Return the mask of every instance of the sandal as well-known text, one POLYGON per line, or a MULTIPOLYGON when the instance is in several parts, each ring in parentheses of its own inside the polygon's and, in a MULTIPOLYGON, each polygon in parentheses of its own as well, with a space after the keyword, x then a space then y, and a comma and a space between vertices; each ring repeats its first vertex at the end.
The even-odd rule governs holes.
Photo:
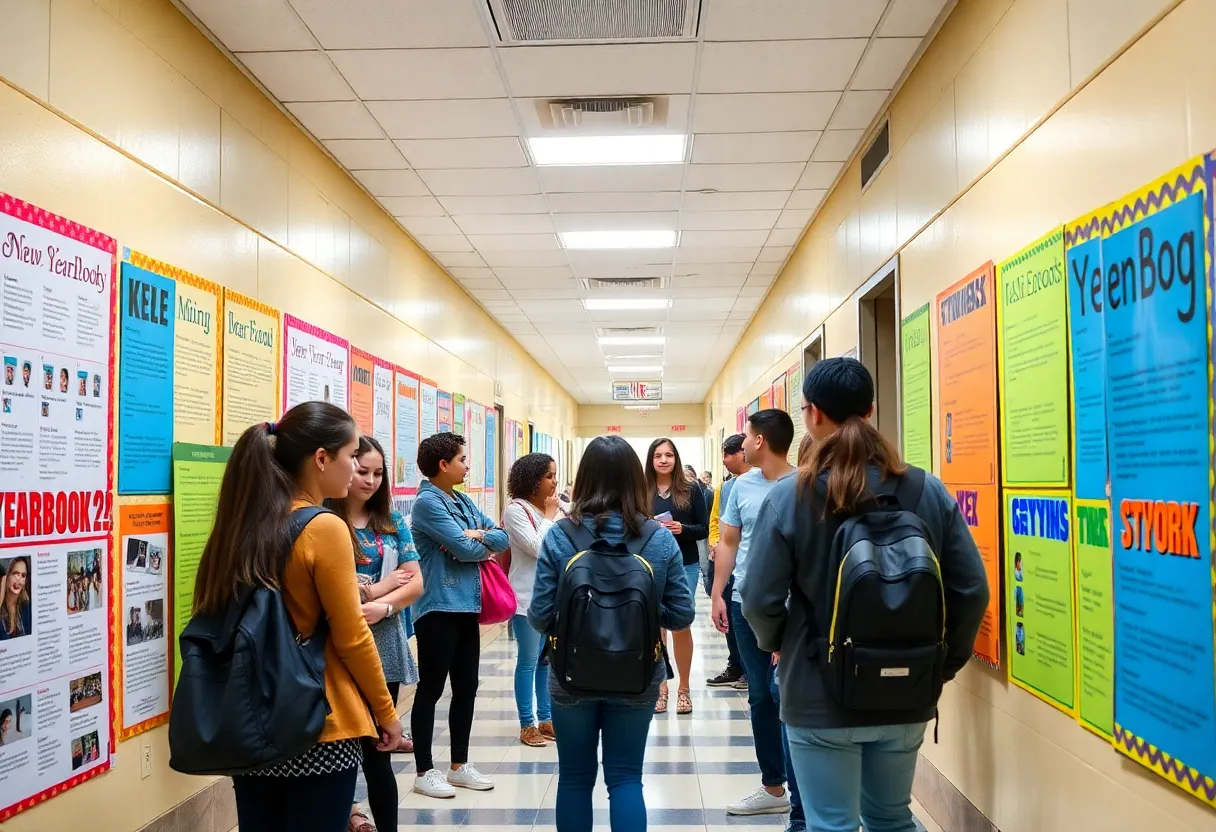
POLYGON ((663 714, 667 713, 668 707, 668 695, 665 693, 660 693, 655 705, 655 709, 654 710, 655 714, 663 714))
POLYGON ((680 690, 677 694, 677 715, 687 715, 693 713, 693 703, 688 690, 680 690))
POLYGON ((376 827, 371 823, 369 818, 356 806, 350 817, 348 823, 348 832, 377 832, 376 827))
POLYGON ((410 734, 405 733, 400 741, 398 746, 393 753, 412 753, 414 749, 414 745, 413 740, 410 734))

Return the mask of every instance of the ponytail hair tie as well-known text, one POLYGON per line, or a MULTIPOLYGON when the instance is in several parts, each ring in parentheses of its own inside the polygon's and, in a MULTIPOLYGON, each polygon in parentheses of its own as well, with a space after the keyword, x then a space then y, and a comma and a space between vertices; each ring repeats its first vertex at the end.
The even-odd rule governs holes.
POLYGON ((277 429, 277 422, 267 422, 266 425, 267 433, 272 436, 276 435, 277 429))

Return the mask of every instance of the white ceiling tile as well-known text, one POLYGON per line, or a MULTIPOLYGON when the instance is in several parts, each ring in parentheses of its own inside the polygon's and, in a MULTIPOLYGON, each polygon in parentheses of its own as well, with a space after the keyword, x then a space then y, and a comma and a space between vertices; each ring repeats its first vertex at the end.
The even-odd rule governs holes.
POLYGON ((557 300, 564 299, 578 299, 582 293, 579 287, 572 282, 563 287, 533 288, 511 288, 510 292, 514 298, 521 302, 549 299, 557 300))
POLYGON ((697 231, 683 231, 680 236, 680 248, 754 247, 763 246, 770 233, 767 229, 757 230, 697 231))
POLYGON ((679 228, 679 213, 673 212, 639 212, 629 213, 621 212, 556 214, 553 219, 558 231, 625 230, 675 230, 679 228))
POLYGON ((766 281, 771 282, 782 268, 781 262, 757 262, 752 268, 748 276, 747 281, 750 285, 760 281, 766 281))
POLYGON ((643 277, 654 278, 668 277, 674 271, 669 258, 666 263, 648 264, 631 264, 609 263, 575 260, 572 264, 575 273, 581 278, 613 278, 624 277, 639 278, 643 277))
MULTIPOLYGON (((408 170, 355 170, 351 173, 374 197, 429 196, 429 192, 425 185, 415 172, 408 170)), ((391 214, 393 209, 382 201, 391 214)))
POLYGON ((707 43, 704 47, 697 88, 699 93, 721 93, 839 91, 846 88, 868 40, 859 38, 831 40, 761 41, 707 43))
MULTIPOLYGON (((507 291, 500 289, 482 290, 469 293, 476 299, 483 302, 492 302, 497 300, 504 301, 512 299, 507 291)), ((510 314, 512 313, 494 312, 495 315, 502 314, 510 314)))
POLYGON ((562 266, 520 267, 495 267, 494 272, 507 288, 515 287, 528 288, 534 285, 559 285, 573 281, 573 272, 567 264, 562 266), (534 281, 548 281, 543 284, 539 284, 534 281))
POLYGON ((414 169, 491 168, 506 167, 527 167, 529 162, 517 137, 510 136, 489 138, 399 140, 394 142, 414 169))
POLYGON ((416 196, 414 197, 385 197, 378 200, 382 206, 391 214, 398 217, 441 217, 445 215, 445 211, 436 199, 430 196, 416 196))
POLYGON ((397 50, 387 49, 335 51, 327 53, 360 98, 375 100, 416 100, 491 99, 504 96, 505 92, 490 48, 474 49, 445 49, 397 50))
POLYGON ((492 280, 497 283, 497 279, 494 274, 489 268, 483 267, 458 267, 447 269, 453 277, 462 282, 476 280, 492 280))
POLYGON ((709 275, 689 275, 671 277, 672 293, 678 291, 682 293, 692 291, 703 292, 707 290, 716 290, 721 289, 735 291, 743 285, 746 278, 732 278, 709 275))
POLYGON ((436 253, 469 253, 474 251, 472 244, 461 234, 452 235, 415 235, 414 238, 418 244, 429 252, 436 253))
POLYGON ((760 253, 760 246, 743 248, 710 248, 680 247, 675 250, 676 262, 686 264, 747 263, 752 263, 760 253))
POLYGON ((209 0, 187 0, 184 4, 229 51, 236 52, 305 50, 315 48, 315 44, 307 28, 284 0, 230 0, 220 3, 209 0))
POLYGON ((341 75, 320 51, 294 51, 290 52, 263 52, 241 53, 236 56, 279 102, 310 101, 331 101, 352 100, 356 97, 341 75))
POLYGON ((820 135, 817 130, 779 133, 743 133, 701 134, 694 136, 692 158, 693 163, 747 163, 804 162, 808 160, 820 135))
POLYGON ((548 209, 544 196, 540 194, 522 195, 478 196, 444 196, 438 200, 452 215, 527 214, 548 214, 548 209))
POLYGON ((477 267, 485 267, 486 263, 478 253, 466 251, 457 252, 431 252, 436 260, 447 268, 477 267))
POLYGON ((384 135, 380 125, 359 101, 327 101, 323 102, 296 102, 284 105, 315 138, 322 140, 333 139, 379 139, 384 135))
POLYGON ((762 299, 768 294, 769 287, 758 285, 752 286, 748 285, 741 288, 739 294, 739 298, 748 298, 752 297, 762 299))
POLYGON ((829 189, 835 181, 843 166, 843 162, 812 162, 807 165, 806 170, 797 184, 797 189, 824 190, 829 189))
POLYGON ((887 4, 886 0, 776 0, 760 4, 748 0, 706 0, 703 10, 702 26, 707 40, 769 40, 814 38, 870 37, 887 4))
POLYGON ((548 214, 474 214, 472 215, 454 215, 453 219, 463 232, 469 234, 530 234, 545 233, 552 234, 554 230, 554 222, 548 214))
MULTIPOLYGON (((721 286, 717 286, 703 282, 699 282, 692 278, 679 278, 683 282, 678 286, 674 286, 668 291, 673 299, 694 299, 713 296, 726 296, 735 297, 741 288, 741 283, 721 286)), ((680 344, 679 349, 687 345, 680 344)))
POLYGON ((760 252, 757 259, 760 262, 782 262, 788 257, 792 250, 792 244, 782 244, 772 241, 770 236, 770 243, 763 248, 760 252))
POLYGON ((459 280, 462 286, 471 291, 498 290, 504 289, 497 279, 491 277, 489 278, 468 278, 459 280))
POLYGON ((754 313, 761 303, 762 296, 750 295, 748 296, 741 296, 736 299, 731 311, 735 313, 745 312, 750 313, 754 313))
POLYGON ((349 170, 366 170, 370 169, 387 170, 405 169, 408 165, 391 141, 384 139, 336 139, 323 142, 324 146, 330 151, 341 164, 349 170))
POLYGON ((606 44, 563 46, 518 47, 500 50, 499 54, 511 92, 515 97, 537 97, 635 95, 641 92, 652 95, 691 93, 696 54, 696 43, 651 43, 647 44, 606 44))
POLYGON ((454 3, 449 0, 289 0, 325 49, 437 47, 469 47, 486 45, 484 32, 475 3, 454 3))
POLYGON ((519 304, 521 309, 533 319, 559 315, 587 320, 586 311, 578 300, 566 300, 538 301, 526 301, 519 304))
POLYGON ((813 214, 813 209, 787 209, 782 211, 776 223, 775 227, 779 229, 795 228, 800 230, 806 227, 810 220, 813 214))
POLYGON ((536 170, 546 193, 579 192, 662 191, 680 190, 683 169, 682 165, 640 165, 636 166, 585 166, 541 167, 536 170))
POLYGON ((801 209, 815 210, 821 204, 826 194, 826 190, 822 189, 815 190, 796 190, 791 194, 786 210, 801 209))
POLYGON ((861 90, 891 90, 896 84, 921 44, 921 38, 879 38, 872 42, 853 79, 851 88, 861 90))
POLYGON ((496 270, 502 268, 538 268, 564 266, 568 266, 566 251, 560 250, 527 251, 509 250, 488 250, 483 253, 486 263, 496 270))
POLYGON ((426 235, 460 235, 461 231, 452 220, 445 216, 396 216, 397 221, 413 236, 426 235))
POLYGON ((740 192, 709 192, 705 193, 690 191, 684 194, 683 207, 685 211, 735 211, 758 210, 781 210, 788 197, 788 191, 740 192))
POLYGON ((950 0, 894 0, 878 31, 879 37, 923 37, 929 33, 942 10, 950 0))
POLYGON ((553 213, 649 212, 679 210, 681 195, 678 190, 668 191, 617 193, 608 192, 602 193, 548 193, 548 203, 553 213))
POLYGON ((707 94, 698 96, 693 122, 693 133, 784 132, 793 131, 817 131, 825 128, 840 98, 840 92, 805 92, 797 93, 707 94))
POLYGON ((541 192, 533 171, 529 168, 502 168, 475 170, 425 170, 418 174, 436 196, 507 195, 514 194, 535 194, 541 192))
POLYGON ((709 279, 723 278, 733 280, 743 280, 749 272, 752 264, 750 260, 741 262, 685 263, 677 263, 672 268, 673 276, 699 277, 709 279))
POLYGON ((889 95, 886 90, 876 90, 868 91, 852 90, 845 92, 828 126, 832 129, 867 129, 880 110, 889 95))
POLYGON ((804 166, 800 163, 700 165, 696 164, 688 165, 684 183, 685 190, 714 189, 720 191, 744 191, 789 190, 796 184, 804 166))
POLYGON ((863 135, 863 130, 827 130, 823 135, 815 150, 812 159, 816 162, 843 162, 848 160, 856 149, 863 135))
POLYGON ((514 134, 518 129, 508 98, 490 98, 471 100, 408 101, 367 101, 366 105, 392 139, 405 139, 499 137, 514 134))
POLYGON ((680 214, 679 226, 685 231, 752 230, 762 229, 767 230, 773 227, 781 212, 776 210, 769 211, 685 211, 680 214))
POLYGON ((491 235, 485 234, 469 235, 469 240, 477 250, 482 252, 493 251, 536 251, 555 250, 559 249, 556 235, 550 234, 507 234, 491 235))
POLYGON ((514 314, 520 314, 521 311, 514 299, 510 298, 508 292, 508 296, 500 300, 487 300, 483 299, 483 304, 487 309, 493 313, 514 314))
POLYGON ((698 309, 694 307, 675 309, 670 310, 670 320, 675 321, 705 322, 710 321, 726 321, 730 313, 726 311, 711 311, 698 309))
POLYGON ((619 268, 611 276, 630 276, 629 267, 670 264, 673 262, 674 253, 680 249, 634 249, 601 250, 565 250, 566 255, 578 275, 587 276, 584 272, 585 268, 601 266, 606 267, 615 266, 619 268))

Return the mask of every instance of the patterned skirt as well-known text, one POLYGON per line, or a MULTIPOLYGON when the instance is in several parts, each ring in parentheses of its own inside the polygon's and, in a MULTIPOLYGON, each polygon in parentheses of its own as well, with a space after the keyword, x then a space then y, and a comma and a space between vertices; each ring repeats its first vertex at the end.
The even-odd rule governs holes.
POLYGON ((359 767, 362 762, 362 746, 359 739, 347 739, 333 742, 320 743, 294 758, 251 773, 249 776, 292 778, 324 775, 359 767))

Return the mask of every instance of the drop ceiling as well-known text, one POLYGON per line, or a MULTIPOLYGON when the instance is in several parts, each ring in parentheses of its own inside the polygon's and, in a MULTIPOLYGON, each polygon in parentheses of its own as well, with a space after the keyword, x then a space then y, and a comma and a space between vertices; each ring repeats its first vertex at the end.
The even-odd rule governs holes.
POLYGON ((701 402, 827 192, 952 4, 948 0, 176 0, 580 403, 611 402, 610 380, 656 373, 610 373, 608 366, 661 365, 665 402, 701 402), (528 138, 598 134, 687 134, 684 158, 679 164, 547 167, 535 165, 528 138), (650 126, 579 127, 554 126, 551 99, 614 98, 651 101, 650 126), (678 246, 664 249, 571 250, 561 246, 561 232, 606 231, 678 231, 678 246), (597 298, 667 298, 667 309, 589 311, 582 301, 597 298), (604 346, 597 338, 636 328, 642 336, 666 338, 660 346, 604 346), (643 287, 612 288, 619 278, 654 278, 643 287))

